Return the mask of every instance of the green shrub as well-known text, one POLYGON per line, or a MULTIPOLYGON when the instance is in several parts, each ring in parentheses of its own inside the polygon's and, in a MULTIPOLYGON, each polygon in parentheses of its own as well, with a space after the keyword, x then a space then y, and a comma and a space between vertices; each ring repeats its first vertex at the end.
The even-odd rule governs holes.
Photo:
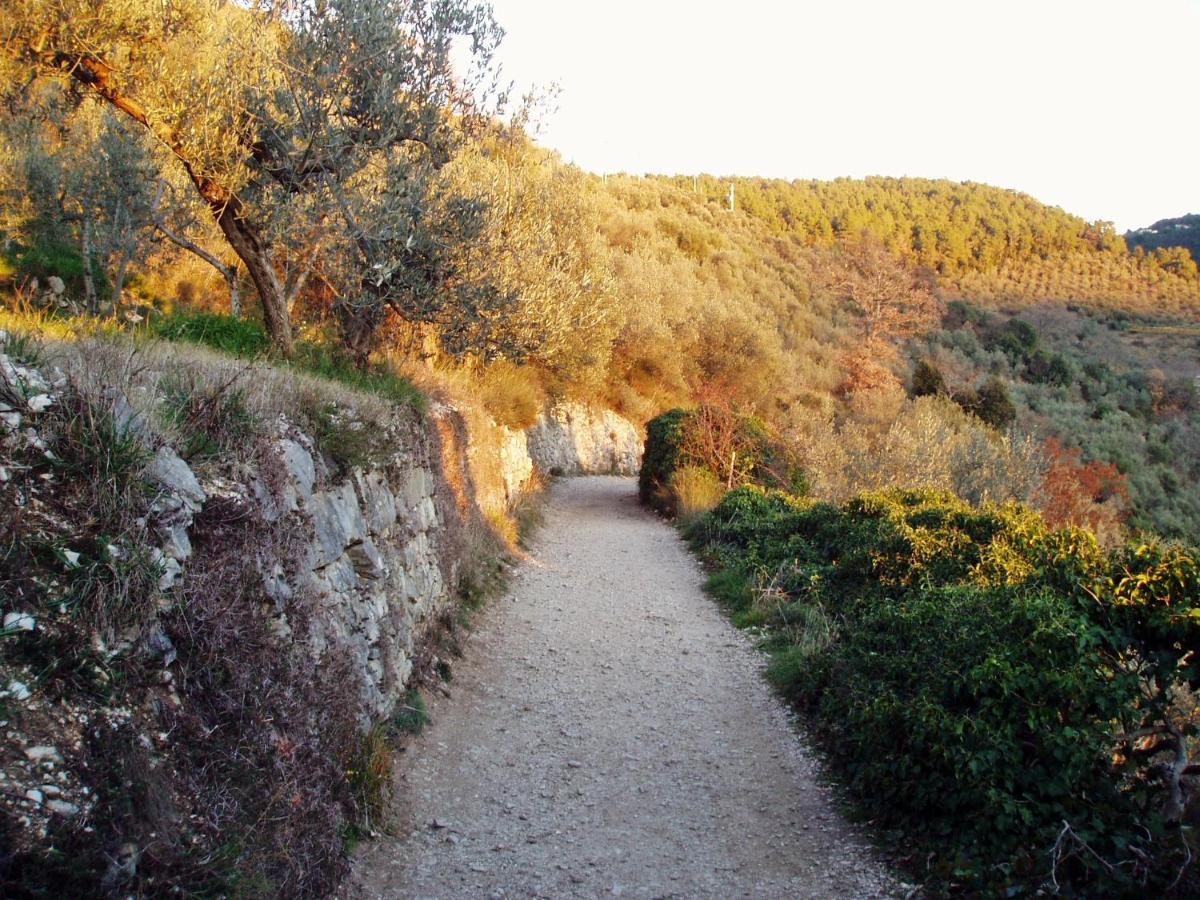
POLYGON ((1037 350, 1029 355, 1025 363, 1026 374, 1030 381, 1042 384, 1058 386, 1069 386, 1074 380, 1074 371, 1065 357, 1058 353, 1049 353, 1043 350, 1037 350))
POLYGON ((955 399, 966 412, 974 415, 985 423, 999 430, 1007 429, 1016 419, 1016 410, 1003 381, 993 376, 985 382, 977 391, 968 393, 955 399))
POLYGON ((340 475, 347 475, 356 468, 367 468, 376 463, 381 453, 386 450, 379 431, 355 420, 335 403, 311 394, 300 397, 300 408, 304 421, 303 426, 312 438, 316 448, 340 475))
POLYGON ((1195 553, 1179 547, 1140 545, 1105 555, 1087 531, 1048 529, 1037 514, 1019 505, 972 507, 948 493, 925 490, 862 494, 840 508, 745 486, 732 492, 687 531, 696 546, 722 565, 707 587, 741 624, 767 624, 773 656, 768 676, 807 716, 840 774, 874 819, 928 866, 920 872, 932 892, 1034 893, 1054 879, 1077 895, 1112 895, 1167 885, 1190 855, 1157 775, 1168 746, 1139 755, 1119 738, 1186 720, 1177 700, 1200 687, 1200 664, 1190 649, 1200 645, 1200 570, 1195 553))
POLYGON ((947 393, 946 383, 940 370, 931 362, 927 360, 922 360, 917 363, 912 376, 911 389, 912 396, 939 396, 947 393))
POLYGON ((686 410, 676 408, 663 413, 649 421, 646 426, 647 435, 642 465, 639 474, 639 496, 643 503, 654 507, 667 514, 674 512, 668 487, 671 475, 680 463, 681 443, 684 425, 689 414, 686 410))
POLYGON ((1038 347, 1038 337, 1037 332, 1032 325, 1018 318, 1006 321, 987 342, 990 349, 1000 349, 1012 359, 1020 360, 1024 359, 1038 347))
POLYGON ((801 468, 794 448, 761 419, 754 416, 740 416, 737 424, 736 439, 738 459, 743 481, 786 491, 796 496, 806 496, 810 488, 806 472, 801 468))
POLYGON ((102 532, 117 533, 129 525, 130 510, 139 507, 151 489, 143 473, 151 455, 139 436, 117 424, 111 411, 72 388, 63 394, 52 409, 56 427, 50 442, 54 454, 53 466, 78 489, 81 509, 85 511, 89 522, 102 532))

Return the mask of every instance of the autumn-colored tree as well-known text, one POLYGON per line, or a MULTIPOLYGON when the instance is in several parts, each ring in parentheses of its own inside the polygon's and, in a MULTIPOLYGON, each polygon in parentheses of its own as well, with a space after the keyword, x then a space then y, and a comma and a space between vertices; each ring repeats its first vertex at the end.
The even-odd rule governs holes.
POLYGON ((1056 438, 1046 438, 1043 449, 1048 466, 1036 498, 1036 503, 1047 523, 1053 526, 1078 525, 1091 529, 1103 543, 1114 544, 1120 537, 1128 505, 1128 493, 1125 477, 1113 464, 1099 461, 1081 462, 1081 449, 1067 446, 1056 438))
POLYGON ((798 453, 762 420, 753 414, 750 406, 739 399, 731 385, 719 382, 705 382, 696 390, 697 406, 684 418, 680 436, 680 460, 714 473, 727 488, 750 482, 802 493, 808 490, 807 480, 800 467, 798 453))
POLYGON ((897 377, 882 361, 891 356, 890 347, 870 342, 866 342, 843 354, 840 358, 843 375, 837 391, 844 397, 895 387, 899 383, 897 377))
POLYGON ((941 305, 933 292, 930 282, 892 253, 882 243, 865 234, 861 239, 835 256, 830 275, 833 285, 846 299, 860 316, 866 345, 876 348, 910 337, 939 320, 941 305))
POLYGON ((745 411, 728 384, 706 383, 699 386, 696 392, 697 407, 689 415, 682 433, 680 449, 684 458, 715 473, 729 486, 742 483, 749 462, 744 455, 739 465, 738 452, 742 445, 741 432, 745 411))

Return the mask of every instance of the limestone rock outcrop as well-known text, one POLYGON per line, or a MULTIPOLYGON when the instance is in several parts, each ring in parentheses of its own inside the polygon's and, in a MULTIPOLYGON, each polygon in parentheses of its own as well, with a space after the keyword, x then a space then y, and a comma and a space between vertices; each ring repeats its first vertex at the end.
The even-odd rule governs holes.
POLYGON ((562 403, 542 413, 533 427, 527 432, 528 452, 534 463, 543 471, 553 474, 597 474, 636 475, 640 468, 644 437, 638 427, 610 410, 593 408, 577 403, 562 403))

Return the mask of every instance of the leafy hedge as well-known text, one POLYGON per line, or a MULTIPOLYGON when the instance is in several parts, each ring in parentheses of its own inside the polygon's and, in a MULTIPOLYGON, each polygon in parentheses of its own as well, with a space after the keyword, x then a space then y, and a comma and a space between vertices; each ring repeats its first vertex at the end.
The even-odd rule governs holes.
POLYGON ((647 435, 642 465, 639 474, 639 495, 642 502, 655 507, 664 512, 670 512, 664 506, 665 489, 673 472, 680 464, 680 448, 684 425, 688 414, 686 410, 676 408, 663 413, 649 421, 646 426, 647 435))
MULTIPOLYGON (((863 809, 911 852, 910 863, 933 892, 1032 892, 1056 882, 1067 892, 1109 896, 1171 885, 1186 862, 1196 812, 1172 809, 1159 764, 1175 762, 1173 739, 1189 743, 1197 733, 1181 700, 1200 685, 1200 571, 1196 554, 1177 547, 1139 545, 1105 555, 1085 530, 1050 530, 1034 512, 1016 505, 973 508, 950 494, 928 491, 863 494, 840 508, 751 487, 737 489, 689 529, 692 541, 723 569, 714 579, 742 607, 735 617, 768 625, 772 678, 807 717, 863 809), (726 586, 744 580, 758 589, 739 593, 726 586), (1136 733, 1148 734, 1138 745, 1120 738, 1136 733)), ((1174 885, 1177 892, 1200 887, 1190 870, 1174 885)))
POLYGON ((689 467, 706 470, 721 486, 751 484, 787 489, 797 494, 807 493, 808 483, 790 447, 762 420, 725 404, 701 405, 694 410, 672 409, 648 421, 642 467, 639 474, 639 492, 642 502, 669 516, 676 513, 679 499, 672 488, 672 475, 678 470, 689 467))

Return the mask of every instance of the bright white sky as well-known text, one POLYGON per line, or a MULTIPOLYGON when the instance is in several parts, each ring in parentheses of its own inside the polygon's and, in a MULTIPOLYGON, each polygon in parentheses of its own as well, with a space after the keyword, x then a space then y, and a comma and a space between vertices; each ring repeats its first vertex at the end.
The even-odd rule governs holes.
POLYGON ((556 0, 492 0, 498 19, 509 33, 500 52, 506 75, 519 85, 557 83, 562 91, 557 110, 544 121, 539 141, 591 172, 732 174, 821 179, 872 174, 944 177, 1015 188, 1086 218, 1114 220, 1120 230, 1200 210, 1200 127, 1195 105, 1200 56, 1200 0, 775 0, 714 3, 707 0, 610 0, 598 4, 556 0))

